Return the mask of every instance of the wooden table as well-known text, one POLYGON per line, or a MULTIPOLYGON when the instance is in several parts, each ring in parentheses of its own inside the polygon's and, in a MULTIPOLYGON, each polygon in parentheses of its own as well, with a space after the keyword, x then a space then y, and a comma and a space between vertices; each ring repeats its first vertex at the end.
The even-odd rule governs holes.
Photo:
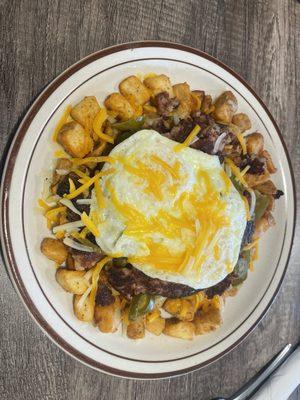
MULTIPOLYGON (((2 0, 0 28, 1 41, 0 140, 0 150, 4 151, 5 147, 30 104, 40 92, 54 77, 76 61, 94 51, 117 43, 146 39, 158 39, 184 43, 208 52, 233 68, 247 80, 268 105, 283 132, 293 163, 297 182, 300 177, 300 4, 295 0, 205 0, 183 1, 179 0, 157 1, 118 0, 96 1, 46 0, 34 1, 2 0)), ((177 378, 158 382, 143 382, 110 377, 87 368, 71 358, 53 344, 33 322, 13 289, 2 264, 0 270, 0 400, 101 399, 206 400, 218 395, 230 395, 251 377, 287 342, 296 343, 300 338, 300 225, 298 223, 293 251, 287 275, 277 298, 268 314, 250 336, 227 356, 200 371, 177 378)), ((300 399, 300 388, 289 399, 300 399)))

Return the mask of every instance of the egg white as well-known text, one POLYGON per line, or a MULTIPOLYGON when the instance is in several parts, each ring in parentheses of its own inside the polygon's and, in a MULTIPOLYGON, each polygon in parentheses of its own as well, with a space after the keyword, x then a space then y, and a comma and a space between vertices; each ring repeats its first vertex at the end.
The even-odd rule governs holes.
MULTIPOLYGON (((100 183, 106 203, 103 208, 99 209, 94 191, 92 197, 92 211, 96 211, 100 221, 98 228, 100 233, 96 240, 99 246, 108 254, 118 254, 125 257, 136 256, 144 256, 149 254, 149 250, 146 244, 142 241, 123 233, 127 225, 122 216, 112 203, 106 182, 109 181, 120 201, 132 205, 147 218, 156 215, 159 209, 170 211, 178 197, 184 192, 191 191, 197 180, 197 173, 199 169, 208 172, 213 185, 220 193, 224 188, 224 181, 219 173, 222 169, 219 158, 188 147, 178 152, 174 152, 175 142, 161 135, 153 130, 141 130, 115 147, 110 153, 110 157, 132 157, 136 160, 144 161, 151 155, 156 155, 172 166, 177 159, 181 165, 180 175, 184 178, 178 182, 176 195, 171 199, 167 192, 167 185, 160 186, 164 198, 159 201, 143 191, 143 186, 138 177, 132 175, 118 162, 113 164, 115 172, 100 179, 100 183)), ((213 244, 208 248, 207 257, 202 266, 198 278, 187 272, 181 274, 160 269, 156 269, 153 265, 136 262, 132 264, 149 276, 172 282, 184 284, 198 289, 213 286, 226 277, 232 270, 238 260, 241 244, 247 221, 245 205, 240 195, 231 183, 229 191, 226 195, 222 195, 222 199, 226 204, 225 214, 230 222, 229 226, 223 227, 218 231, 213 244), (215 258, 212 246, 216 241, 219 245, 220 253, 218 261, 215 258)), ((181 238, 169 239, 158 233, 154 233, 152 238, 156 241, 161 242, 168 247, 171 253, 185 248, 181 238)), ((110 169, 112 164, 106 163, 102 170, 110 169)), ((166 172, 167 180, 172 178, 166 172)))

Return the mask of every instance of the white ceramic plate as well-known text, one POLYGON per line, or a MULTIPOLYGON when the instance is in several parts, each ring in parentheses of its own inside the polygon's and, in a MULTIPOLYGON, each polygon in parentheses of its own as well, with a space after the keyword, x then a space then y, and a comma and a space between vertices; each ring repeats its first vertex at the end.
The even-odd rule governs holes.
POLYGON ((106 49, 90 55, 67 70, 50 84, 34 103, 18 129, 8 155, 2 181, 2 205, 1 242, 5 260, 9 274, 26 307, 37 323, 58 346, 82 362, 94 368, 119 376, 141 378, 158 378, 176 375, 194 370, 216 359, 237 345, 255 326, 265 313, 274 299, 284 276, 292 243, 295 218, 295 195, 292 172, 287 153, 277 125, 264 104, 254 92, 237 74, 210 56, 197 50, 176 44, 160 42, 142 42, 121 45, 106 49), (78 321, 73 314, 71 296, 61 289, 55 281, 53 263, 46 260, 39 250, 41 239, 48 234, 44 220, 37 207, 37 200, 41 192, 42 178, 52 165, 53 153, 56 147, 51 141, 52 132, 66 106, 75 104, 87 95, 95 95, 101 103, 108 94, 117 89, 118 83, 127 75, 154 72, 169 75, 173 83, 187 81, 193 89, 202 89, 215 96, 228 89, 232 90, 238 99, 239 111, 247 113, 252 122, 253 129, 262 132, 268 149, 278 169, 274 179, 276 186, 284 191, 285 195, 276 204, 275 216, 276 226, 268 231, 261 241, 259 261, 236 297, 231 299, 225 304, 224 323, 220 329, 208 335, 196 337, 193 341, 184 341, 164 336, 157 337, 149 335, 142 341, 131 341, 120 334, 104 335, 91 325, 78 321))

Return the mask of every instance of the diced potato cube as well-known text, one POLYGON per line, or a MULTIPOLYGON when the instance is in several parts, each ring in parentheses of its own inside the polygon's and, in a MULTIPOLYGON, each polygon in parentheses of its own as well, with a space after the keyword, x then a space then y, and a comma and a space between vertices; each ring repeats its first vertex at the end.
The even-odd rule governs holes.
POLYGON ((150 95, 148 90, 144 84, 135 76, 129 76, 129 77, 125 79, 120 83, 119 88, 121 94, 131 103, 136 104, 143 105, 150 100, 150 95))
POLYGON ((94 316, 95 322, 101 332, 106 333, 115 332, 117 329, 120 322, 120 315, 121 317, 120 308, 120 304, 119 297, 117 296, 114 303, 109 305, 104 306, 96 305, 95 308, 95 312, 94 316))
POLYGON ((153 334, 157 336, 161 334, 165 327, 165 319, 161 317, 160 312, 157 308, 151 312, 147 314, 146 319, 146 329, 153 334))
POLYGON ((264 139, 261 133, 257 132, 256 132, 246 136, 247 150, 248 153, 251 154, 259 155, 263 150, 264 144, 264 139))
POLYGON ((125 97, 119 93, 113 93, 107 97, 104 104, 107 109, 116 112, 117 115, 119 119, 124 120, 128 120, 134 117, 135 113, 134 109, 125 97))
POLYGON ((163 309, 168 312, 172 315, 183 321, 189 321, 193 320, 195 309, 194 303, 192 300, 186 299, 167 299, 163 305, 163 309))
POLYGON ((235 113, 237 109, 237 100, 233 93, 230 91, 226 91, 220 95, 216 100, 214 104, 215 108, 214 112, 213 113, 214 118, 219 122, 228 124, 231 123, 232 118, 235 113))
POLYGON ((41 250, 44 255, 49 259, 53 261, 54 261, 60 265, 64 263, 66 261, 68 254, 67 247, 60 241, 56 239, 52 238, 44 238, 41 243, 41 250))
POLYGON ((163 92, 167 92, 171 98, 174 97, 173 89, 169 77, 163 74, 160 75, 150 76, 144 79, 144 85, 149 89, 150 89, 152 96, 154 97, 158 94, 163 92))
POLYGON ((222 323, 222 321, 221 310, 212 307, 207 310, 207 312, 200 311, 194 318, 195 330, 196 335, 199 335, 207 333, 217 329, 222 323))
POLYGON ((90 296, 87 297, 83 303, 83 304, 79 303, 82 296, 80 295, 74 295, 73 302, 73 308, 75 316, 80 320, 84 322, 92 322, 94 317, 94 309, 95 307, 93 302, 91 301, 90 296))
POLYGON ((235 114, 232 118, 232 123, 238 127, 242 133, 250 129, 251 127, 251 122, 249 118, 246 114, 242 113, 237 113, 239 114, 235 114))
POLYGON ((88 283, 84 276, 86 272, 87 271, 81 271, 71 270, 63 268, 59 268, 56 272, 56 279, 59 284, 68 292, 80 295, 84 293, 87 289, 88 287, 88 283))
POLYGON ((64 125, 59 132, 58 137, 58 141, 63 147, 66 152, 72 156, 75 157, 81 158, 85 157, 88 153, 92 151, 93 147, 93 141, 88 132, 77 122, 73 121, 64 125))
POLYGON ((173 88, 174 96, 179 100, 180 104, 178 107, 176 112, 179 117, 183 119, 188 117, 191 112, 192 108, 192 98, 190 89, 189 85, 185 82, 184 83, 180 83, 173 86, 173 88))
POLYGON ((186 321, 180 321, 175 318, 165 319, 165 327, 163 331, 164 334, 170 336, 187 340, 192 340, 195 332, 195 327, 193 323, 194 322, 186 321))
POLYGON ((277 169, 274 164, 271 157, 270 153, 266 150, 263 150, 261 154, 266 160, 266 164, 268 172, 272 174, 275 173, 276 173, 277 169))
POLYGON ((89 96, 87 97, 86 97, 76 105, 72 108, 71 114, 72 118, 83 126, 89 133, 92 129, 93 121, 96 116, 100 110, 100 107, 97 100, 95 96, 89 96))
POLYGON ((141 317, 134 321, 129 321, 129 323, 127 326, 127 337, 131 339, 140 339, 144 338, 145 334, 145 326, 143 317, 141 317))
POLYGON ((202 101, 201 106, 201 111, 205 114, 209 114, 214 110, 214 106, 212 104, 212 97, 209 95, 205 95, 202 101))

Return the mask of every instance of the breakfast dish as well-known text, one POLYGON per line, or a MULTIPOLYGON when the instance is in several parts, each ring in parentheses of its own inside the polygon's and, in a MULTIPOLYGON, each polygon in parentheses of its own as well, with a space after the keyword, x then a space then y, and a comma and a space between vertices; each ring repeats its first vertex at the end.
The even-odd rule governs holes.
POLYGON ((55 164, 51 179, 47 180, 39 202, 52 235, 42 239, 41 252, 56 263, 56 280, 63 289, 73 294, 73 310, 79 320, 92 323, 105 333, 113 333, 121 329, 128 338, 141 339, 147 333, 190 339, 217 329, 222 323, 222 310, 227 296, 235 296, 258 256, 259 239, 275 222, 272 213, 276 202, 283 194, 271 180, 271 175, 277 171, 265 146, 262 133, 251 131, 251 121, 245 113, 238 112, 237 100, 232 90, 221 93, 214 99, 200 88, 191 89, 187 82, 174 84, 167 75, 151 73, 144 76, 128 76, 119 83, 119 90, 98 101, 95 96, 88 96, 66 109, 53 134, 53 140, 62 147, 55 154, 55 164))

